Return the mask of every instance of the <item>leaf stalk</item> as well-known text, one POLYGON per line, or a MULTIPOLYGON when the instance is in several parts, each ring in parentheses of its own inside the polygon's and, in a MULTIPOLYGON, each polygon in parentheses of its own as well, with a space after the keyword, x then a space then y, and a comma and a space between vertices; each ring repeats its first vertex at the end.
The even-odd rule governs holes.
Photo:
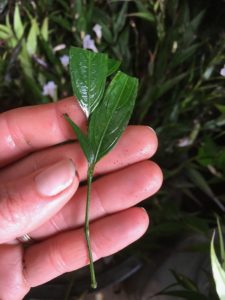
POLYGON ((91 196, 91 188, 93 176, 94 168, 94 164, 90 164, 88 168, 88 175, 87 194, 86 204, 85 221, 85 236, 87 244, 89 260, 90 262, 89 268, 90 266, 91 280, 91 287, 94 289, 98 288, 97 287, 97 283, 96 279, 94 266, 92 253, 91 246, 90 238, 89 221, 89 215, 91 196))

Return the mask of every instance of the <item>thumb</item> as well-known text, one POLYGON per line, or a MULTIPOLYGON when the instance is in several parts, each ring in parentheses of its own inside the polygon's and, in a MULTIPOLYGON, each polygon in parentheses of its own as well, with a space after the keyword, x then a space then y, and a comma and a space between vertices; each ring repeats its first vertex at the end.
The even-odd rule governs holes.
POLYGON ((10 182, 0 185, 0 243, 10 242, 17 237, 21 236, 40 226, 55 214, 67 203, 78 188, 79 182, 72 160, 65 159, 52 165, 37 171, 28 176, 22 178, 18 180, 10 182))

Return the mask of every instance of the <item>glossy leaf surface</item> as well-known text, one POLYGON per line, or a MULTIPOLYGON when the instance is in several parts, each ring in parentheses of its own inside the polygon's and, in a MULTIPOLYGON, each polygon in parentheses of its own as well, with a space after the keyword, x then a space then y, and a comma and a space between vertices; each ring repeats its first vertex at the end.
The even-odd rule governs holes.
POLYGON ((90 120, 88 137, 94 153, 94 162, 96 163, 102 157, 110 151, 116 143, 127 125, 131 115, 134 106, 135 100, 137 93, 138 83, 137 79, 129 76, 121 72, 118 72, 112 80, 107 90, 104 98, 96 109, 90 120))
POLYGON ((85 113, 87 117, 91 114, 98 105, 102 98, 104 92, 106 79, 108 70, 108 58, 106 54, 99 53, 95 53, 90 51, 74 47, 70 47, 70 71, 72 83, 73 91, 79 102, 81 107, 85 113))

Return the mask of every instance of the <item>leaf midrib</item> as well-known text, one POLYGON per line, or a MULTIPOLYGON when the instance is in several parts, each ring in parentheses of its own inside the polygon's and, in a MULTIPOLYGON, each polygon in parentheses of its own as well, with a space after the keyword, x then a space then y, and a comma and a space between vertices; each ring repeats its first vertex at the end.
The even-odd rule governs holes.
POLYGON ((87 116, 88 118, 91 113, 90 98, 90 75, 91 71, 90 66, 90 52, 88 52, 88 116, 87 116))
MULTIPOLYGON (((97 163, 96 157, 98 157, 99 151, 104 137, 107 129, 108 129, 109 124, 113 116, 113 114, 115 110, 115 108, 112 110, 112 114, 111 112, 110 117, 107 123, 107 126, 105 126, 105 129, 102 135, 102 137, 100 141, 99 146, 95 155, 95 163, 97 163)), ((119 99, 121 99, 120 98, 122 94, 125 89, 127 82, 129 78, 130 77, 127 77, 124 85, 122 89, 119 97, 117 98, 119 99)), ((118 101, 114 107, 117 107, 119 100, 118 101)))

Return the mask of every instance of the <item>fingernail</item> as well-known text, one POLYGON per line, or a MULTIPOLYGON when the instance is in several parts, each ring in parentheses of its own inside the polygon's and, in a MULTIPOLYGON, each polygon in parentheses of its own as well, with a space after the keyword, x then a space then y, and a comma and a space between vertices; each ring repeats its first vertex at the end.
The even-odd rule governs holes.
POLYGON ((58 194, 64 190, 71 185, 75 176, 75 167, 72 161, 73 160, 65 159, 45 169, 35 177, 35 181, 36 187, 38 192, 44 196, 54 196, 58 194))
POLYGON ((156 134, 155 130, 151 127, 149 126, 145 126, 148 128, 156 135, 156 134))

